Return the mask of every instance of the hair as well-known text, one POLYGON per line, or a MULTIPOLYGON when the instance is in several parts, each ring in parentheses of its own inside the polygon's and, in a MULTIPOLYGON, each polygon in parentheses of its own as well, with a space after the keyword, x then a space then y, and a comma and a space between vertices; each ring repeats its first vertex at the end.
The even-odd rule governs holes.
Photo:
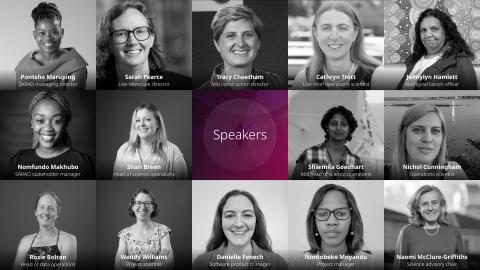
POLYGON ((440 198, 441 213, 438 222, 442 225, 448 225, 447 209, 446 202, 445 198, 441 191, 436 186, 430 185, 424 185, 418 189, 412 196, 409 201, 407 206, 410 212, 409 223, 416 226, 421 227, 426 223, 423 217, 420 212, 420 199, 423 194, 433 191, 437 192, 440 198))
POLYGON ((55 201, 57 205, 57 212, 59 215, 62 209, 62 205, 60 200, 56 193, 52 191, 46 191, 37 195, 35 202, 35 205, 34 210, 36 210, 39 201, 41 197, 45 196, 43 195, 48 195, 52 197, 55 201))
POLYGON ((345 187, 334 184, 327 184, 318 189, 313 198, 307 215, 306 226, 307 237, 310 247, 309 252, 313 254, 322 251, 321 242, 321 237, 318 233, 314 212, 318 207, 327 193, 330 191, 335 190, 343 193, 347 201, 348 207, 351 208, 351 219, 349 231, 346 237, 347 251, 349 255, 353 255, 361 249, 364 243, 363 238, 363 224, 360 212, 353 194, 347 189, 345 187))
POLYGON ((420 15, 415 25, 415 39, 413 48, 413 52, 409 58, 415 63, 419 60, 422 56, 427 54, 427 51, 423 44, 421 40, 420 33, 421 22, 427 17, 434 17, 438 19, 446 35, 444 47, 447 43, 449 47, 448 47, 444 53, 446 57, 464 52, 467 55, 472 59, 475 57, 473 53, 459 32, 456 25, 452 20, 449 15, 445 13, 438 9, 432 9, 430 8, 423 11, 420 15))
POLYGON ((447 153, 446 144, 446 129, 445 120, 443 115, 439 108, 433 105, 421 103, 423 104, 418 104, 411 107, 405 112, 400 122, 394 147, 392 158, 392 163, 390 175, 392 179, 409 179, 407 171, 402 168, 403 164, 408 164, 408 154, 406 148, 406 136, 407 128, 413 123, 423 117, 428 113, 433 112, 437 114, 441 122, 442 136, 442 141, 439 152, 436 158, 433 160, 432 165, 445 165, 447 153))
POLYGON ((246 20, 252 23, 255 31, 260 41, 261 40, 263 29, 263 24, 259 17, 256 15, 252 9, 246 6, 242 5, 236 5, 232 6, 227 6, 222 8, 217 11, 211 23, 211 29, 213 33, 213 37, 216 42, 219 38, 223 32, 227 24, 232 21, 246 20))
MULTIPOLYGON (((66 98, 62 95, 56 92, 52 91, 43 91, 38 93, 33 97, 29 106, 28 109, 31 117, 34 108, 39 102, 45 99, 49 99, 55 101, 61 108, 66 121, 64 129, 61 135, 61 142, 68 147, 72 147, 72 142, 67 130, 68 125, 71 120, 72 116, 71 106, 66 98)), ((32 149, 38 148, 38 142, 34 134, 33 136, 32 149)))
POLYGON ((111 39, 112 29, 111 29, 113 21, 120 16, 127 10, 131 8, 136 9, 142 13, 146 17, 150 33, 154 35, 153 45, 149 52, 148 59, 149 66, 151 74, 162 73, 165 68, 165 62, 163 53, 158 44, 158 39, 155 26, 150 15, 148 15, 145 5, 137 1, 125 1, 124 3, 117 4, 108 10, 101 20, 99 31, 96 42, 97 46, 97 55, 96 60, 97 64, 96 68, 97 74, 97 78, 101 80, 115 78, 117 77, 115 65, 115 57, 111 49, 111 39))
POLYGON ((163 118, 160 112, 154 104, 143 103, 138 105, 133 112, 132 116, 130 133, 130 137, 128 143, 128 150, 134 153, 140 146, 140 139, 137 134, 135 124, 136 126, 136 115, 139 110, 143 109, 147 110, 153 114, 154 118, 158 125, 158 128, 155 133, 155 137, 152 144, 152 153, 158 154, 162 157, 164 157, 166 151, 167 143, 167 136, 166 129, 163 118))
POLYGON ((132 194, 128 208, 128 212, 129 216, 134 217, 136 217, 134 211, 133 213, 132 206, 134 205, 136 196, 141 193, 149 195, 154 206, 154 210, 152 212, 150 216, 150 218, 156 217, 158 214, 158 205, 155 198, 154 194, 147 189, 145 188, 141 188, 137 190, 132 194))
POLYGON ((31 15, 32 18, 34 22, 35 27, 39 21, 47 19, 55 20, 59 20, 58 21, 61 26, 62 16, 56 4, 54 3, 41 2, 32 10, 31 15))
POLYGON ((266 228, 266 223, 263 212, 261 210, 257 202, 252 194, 246 191, 240 190, 232 190, 224 195, 220 201, 217 207, 213 224, 212 233, 210 238, 208 241, 206 251, 211 251, 216 249, 222 245, 227 243, 228 241, 223 231, 222 226, 222 217, 223 209, 227 201, 230 197, 237 196, 244 196, 249 199, 253 206, 256 219, 255 230, 252 238, 259 247, 263 249, 268 251, 272 251, 271 246, 271 241, 266 228))
POLYGON ((349 125, 349 133, 346 139, 348 141, 352 140, 352 135, 358 126, 358 124, 351 111, 342 106, 331 107, 324 115, 321 121, 321 126, 322 128, 325 132, 325 139, 329 139, 328 127, 331 119, 335 114, 339 114, 343 115, 346 119, 349 125))
POLYGON ((350 49, 350 58, 353 63, 369 69, 374 69, 382 63, 370 56, 365 52, 363 38, 364 40, 363 28, 357 15, 353 8, 349 5, 345 3, 331 1, 321 5, 315 14, 311 31, 312 40, 314 53, 311 57, 307 67, 310 71, 307 75, 307 82, 309 78, 315 78, 315 76, 321 72, 325 64, 325 54, 321 49, 317 41, 316 36, 317 24, 320 17, 325 11, 334 10, 346 14, 351 20, 354 26, 357 31, 357 35, 350 49))

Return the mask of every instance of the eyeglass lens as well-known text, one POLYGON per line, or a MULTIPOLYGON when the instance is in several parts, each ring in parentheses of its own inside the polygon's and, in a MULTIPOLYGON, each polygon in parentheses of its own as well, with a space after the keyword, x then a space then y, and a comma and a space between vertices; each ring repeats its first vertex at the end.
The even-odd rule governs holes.
POLYGON ((129 37, 130 37, 130 33, 133 33, 134 37, 139 41, 143 41, 149 38, 150 34, 149 27, 145 26, 141 26, 143 27, 138 27, 132 30, 133 31, 125 30, 117 30, 112 32, 113 42, 117 44, 122 44, 128 41, 129 37))

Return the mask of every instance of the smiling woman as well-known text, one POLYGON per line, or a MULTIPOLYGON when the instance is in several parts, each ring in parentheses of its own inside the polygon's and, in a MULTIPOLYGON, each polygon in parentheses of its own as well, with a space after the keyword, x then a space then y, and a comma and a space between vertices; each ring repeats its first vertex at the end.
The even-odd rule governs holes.
POLYGON ((85 89, 87 74, 86 66, 88 65, 81 55, 73 48, 62 48, 60 47, 64 32, 61 24, 62 20, 62 16, 55 3, 42 2, 32 10, 31 16, 34 21, 34 28, 33 35, 39 49, 29 53, 20 61, 15 69, 17 80, 17 89, 56 89, 60 90, 71 89, 85 89))
POLYGON ((97 89, 102 90, 124 89, 135 90, 146 89, 150 90, 159 89, 191 89, 191 78, 166 70, 165 56, 158 44, 158 38, 152 17, 147 14, 145 5, 137 1, 125 1, 110 8, 102 19, 97 37, 97 89))
POLYGON ((255 69, 253 65, 260 47, 263 29, 263 25, 259 17, 248 7, 241 5, 223 7, 217 11, 212 21, 211 26, 213 34, 213 41, 216 49, 222 58, 223 62, 215 67, 210 80, 201 85, 198 89, 222 89, 226 90, 241 89, 287 89, 287 80, 278 74, 255 69))
POLYGON ((436 186, 424 185, 417 190, 412 196, 408 203, 408 208, 410 213, 409 222, 410 224, 403 227, 400 232, 398 238, 395 251, 395 256, 394 269, 411 269, 416 265, 421 267, 412 269, 424 269, 427 263, 432 264, 439 263, 454 266, 452 269, 468 269, 466 257, 460 232, 455 226, 449 224, 448 220, 446 200, 442 193, 436 186))
POLYGON ((457 162, 447 160, 447 149, 446 145, 447 137, 447 133, 444 116, 440 110, 435 106, 427 104, 417 104, 408 109, 403 116, 400 122, 399 126, 391 164, 385 164, 385 179, 453 179, 457 180, 468 179, 462 168, 457 162))
POLYGON ((118 150, 114 165, 113 174, 113 179, 148 179, 152 180, 159 179, 188 179, 188 170, 183 155, 178 147, 167 139, 166 129, 163 118, 159 110, 154 105, 145 103, 137 106, 133 113, 131 122, 130 137, 129 141, 124 143, 118 150))
POLYGON ((37 196, 34 212, 36 218, 39 226, 39 232, 24 236, 20 241, 14 263, 11 269, 23 269, 27 268, 36 269, 61 269, 64 267, 70 267, 75 268, 77 253, 77 241, 75 236, 66 232, 62 231, 55 226, 55 221, 60 215, 62 207, 59 197, 53 192, 43 192, 37 196))
POLYGON ((174 264, 174 258, 170 240, 171 229, 165 225, 154 222, 151 219, 157 216, 159 211, 157 202, 153 193, 147 189, 138 189, 131 197, 128 209, 128 214, 136 219, 135 224, 120 231, 118 235, 119 241, 117 252, 115 258, 115 269, 136 269, 140 268, 169 269, 173 268, 174 264))
POLYGON ((72 143, 67 129, 68 125, 72 119, 72 113, 70 104, 66 98, 58 93, 50 91, 42 91, 34 96, 29 106, 30 120, 33 137, 32 148, 18 151, 10 160, 8 173, 10 179, 94 179, 94 166, 92 160, 88 155, 73 149, 72 143))
POLYGON ((255 269, 259 268, 266 269, 287 269, 287 265, 283 258, 272 251, 270 239, 266 230, 266 222, 263 213, 253 195, 246 191, 236 190, 232 190, 223 196, 219 203, 215 213, 215 218, 213 224, 212 234, 207 245, 206 252, 198 256, 193 263, 193 269, 209 269, 213 267, 220 269, 226 268, 255 269))

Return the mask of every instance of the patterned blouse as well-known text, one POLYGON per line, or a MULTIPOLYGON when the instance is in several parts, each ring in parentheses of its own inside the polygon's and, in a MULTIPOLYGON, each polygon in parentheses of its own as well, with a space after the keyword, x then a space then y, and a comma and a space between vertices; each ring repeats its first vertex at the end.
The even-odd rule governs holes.
POLYGON ((155 223, 156 227, 153 233, 148 236, 145 240, 135 239, 133 233, 133 225, 124 229, 120 231, 118 235, 120 239, 125 240, 127 244, 127 255, 137 255, 158 254, 161 250, 161 240, 166 234, 171 232, 170 228, 165 225, 155 223))

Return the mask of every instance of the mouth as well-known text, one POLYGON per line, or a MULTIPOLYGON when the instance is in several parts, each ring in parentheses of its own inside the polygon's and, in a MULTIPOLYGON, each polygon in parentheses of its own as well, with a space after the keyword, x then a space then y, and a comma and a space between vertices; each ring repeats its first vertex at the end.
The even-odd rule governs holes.
POLYGON ((230 232, 236 236, 240 236, 239 237, 243 236, 247 234, 248 230, 241 230, 237 231, 232 231, 230 232))
POLYGON ((249 51, 249 49, 235 49, 231 51, 233 52, 232 53, 236 55, 246 55, 249 51))
POLYGON ((337 49, 343 46, 343 44, 328 44, 328 47, 332 49, 337 49))
POLYGON ((54 138, 55 138, 55 134, 40 134, 41 137, 44 142, 53 142, 54 138))
POLYGON ((435 216, 437 215, 437 211, 434 210, 429 212, 424 212, 425 215, 430 217, 435 216))
POLYGON ((427 147, 419 147, 416 149, 420 150, 418 151, 424 154, 430 154, 433 150, 433 148, 427 147))
POLYGON ((51 216, 47 215, 40 215, 40 219, 44 220, 48 220, 47 221, 51 219, 51 216))
POLYGON ((128 55, 136 55, 140 53, 141 53, 142 50, 140 49, 136 49, 134 50, 124 50, 124 53, 128 55))
POLYGON ((327 237, 332 238, 333 238, 337 237, 340 233, 341 232, 335 231, 330 230, 332 231, 327 231, 326 233, 327 237))

